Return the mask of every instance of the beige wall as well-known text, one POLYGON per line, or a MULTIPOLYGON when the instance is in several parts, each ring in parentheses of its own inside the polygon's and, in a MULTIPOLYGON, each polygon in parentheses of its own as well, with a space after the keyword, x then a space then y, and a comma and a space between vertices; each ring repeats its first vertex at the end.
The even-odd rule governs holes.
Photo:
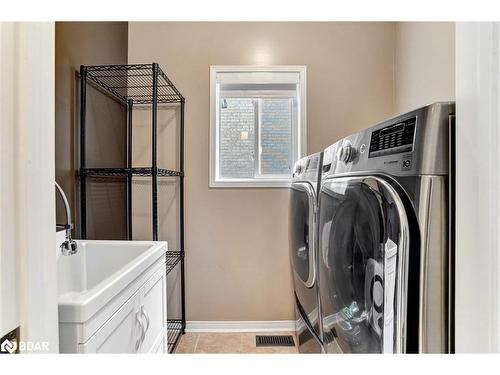
MULTIPOLYGON (((79 133, 78 118, 79 82, 75 72, 79 71, 80 65, 115 64, 125 64, 127 60, 127 35, 128 27, 126 22, 57 22, 55 33, 55 69, 55 139, 56 143, 55 154, 56 178, 68 197, 73 215, 73 220, 78 217, 77 212, 79 205, 76 172, 79 167, 79 133)), ((87 167, 114 167, 125 166, 126 129, 125 125, 126 113, 122 106, 88 86, 87 91, 87 167)), ((88 186, 88 238, 123 238, 125 227, 125 186, 124 182, 104 183, 91 181, 88 186)), ((64 210, 58 198, 57 223, 63 223, 65 219, 64 210)))
POLYGON ((209 189, 209 66, 237 64, 292 64, 307 65, 308 153, 317 152, 340 138, 393 114, 393 75, 395 24, 391 23, 133 23, 129 23, 129 63, 157 61, 186 98, 186 254, 187 320, 286 320, 294 318, 288 250, 288 189, 209 189))
POLYGON ((449 22, 403 22, 396 25, 395 95, 395 113, 400 113, 437 101, 455 100, 455 23, 449 22))

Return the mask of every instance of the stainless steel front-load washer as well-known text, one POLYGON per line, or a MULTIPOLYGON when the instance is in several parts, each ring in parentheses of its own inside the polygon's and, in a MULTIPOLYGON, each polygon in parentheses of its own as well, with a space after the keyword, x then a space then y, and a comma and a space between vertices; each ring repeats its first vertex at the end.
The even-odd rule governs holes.
POLYGON ((317 275, 317 227, 316 223, 317 215, 317 190, 319 186, 319 182, 322 153, 317 153, 301 159, 295 164, 290 194, 290 218, 289 222, 290 244, 290 256, 293 276, 296 317, 296 329, 299 351, 305 353, 320 353, 322 347, 320 339, 320 317, 317 275))
POLYGON ((339 141, 324 151, 319 200, 318 234, 320 299, 323 343, 326 352, 361 353, 445 353, 453 351, 453 258, 452 213, 453 178, 450 160, 455 108, 454 103, 436 103, 388 120, 339 141))

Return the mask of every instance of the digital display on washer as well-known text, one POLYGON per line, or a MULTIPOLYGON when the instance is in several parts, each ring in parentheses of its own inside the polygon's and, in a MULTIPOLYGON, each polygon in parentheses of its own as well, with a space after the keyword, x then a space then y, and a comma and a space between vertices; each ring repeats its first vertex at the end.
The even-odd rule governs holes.
POLYGON ((369 158, 405 152, 412 151, 415 131, 416 118, 412 118, 386 127, 372 132, 369 153, 369 158))

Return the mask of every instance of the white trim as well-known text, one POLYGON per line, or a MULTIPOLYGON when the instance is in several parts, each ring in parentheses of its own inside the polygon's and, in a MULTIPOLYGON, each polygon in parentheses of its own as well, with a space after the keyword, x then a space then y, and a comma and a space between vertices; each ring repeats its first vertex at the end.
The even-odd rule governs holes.
POLYGON ((457 23, 456 30, 456 231, 455 310, 455 340, 457 353, 475 353, 498 352, 500 348, 500 282, 498 274, 500 267, 500 223, 498 213, 500 209, 500 199, 498 194, 500 175, 498 143, 500 143, 499 120, 500 96, 500 84, 499 53, 500 47, 499 24, 495 22, 457 23))
POLYGON ((292 320, 285 320, 281 321, 186 321, 186 331, 189 332, 290 332, 295 331, 296 322, 292 320))
POLYGON ((217 84, 217 73, 224 72, 291 72, 298 73, 299 77, 299 90, 297 93, 297 99, 300 123, 300 131, 294 130, 294 137, 298 137, 299 148, 294 158, 298 160, 307 154, 307 109, 306 86, 307 67, 303 65, 235 65, 226 66, 214 65, 210 67, 210 136, 209 159, 209 188, 216 188, 286 188, 290 186, 291 180, 291 175, 289 180, 267 178, 263 182, 258 179, 245 179, 225 180, 217 179, 217 161, 218 139, 217 134, 218 112, 219 105, 218 101, 217 84))
POLYGON ((57 287, 57 268, 55 232, 56 228, 55 207, 55 140, 54 136, 55 48, 55 22, 7 22, 0 24, 0 81, 2 82, 0 104, 1 135, 0 144, 2 179, 0 187, 1 215, 0 257, 2 270, 9 266, 9 274, 1 276, 0 304, 8 302, 16 305, 0 308, 0 337, 15 324, 20 326, 20 340, 40 343, 49 342, 49 352, 57 353, 59 349, 57 287), (15 292, 14 299, 8 295, 15 292))
POLYGON ((16 188, 15 184, 16 178, 15 148, 15 112, 16 104, 15 87, 16 83, 14 66, 16 66, 14 37, 15 33, 14 23, 2 22, 0 26, 0 83, 0 133, 0 185, 0 283, 1 287, 0 294, 0 338, 20 325, 18 302, 16 266, 17 251, 15 234, 16 224, 14 219, 16 211, 15 197, 16 188))
POLYGON ((240 187, 253 188, 257 187, 266 188, 290 188, 292 181, 291 177, 290 179, 268 178, 257 177, 253 179, 221 179, 212 183, 210 187, 225 188, 236 188, 240 187))

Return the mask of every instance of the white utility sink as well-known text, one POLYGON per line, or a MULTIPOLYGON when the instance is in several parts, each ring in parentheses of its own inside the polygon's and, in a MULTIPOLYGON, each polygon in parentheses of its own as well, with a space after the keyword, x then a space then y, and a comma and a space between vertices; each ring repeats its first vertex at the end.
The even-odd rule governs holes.
MULTIPOLYGON (((101 327, 105 326, 107 321, 112 321, 113 316, 123 314, 123 308, 130 305, 136 316, 133 330, 149 328, 151 316, 158 315, 158 324, 163 324, 166 318, 162 301, 165 285, 165 254, 167 250, 167 242, 139 241, 111 241, 77 240, 78 250, 74 255, 58 257, 58 297, 60 338, 62 343, 70 341, 66 348, 60 348, 67 352, 79 352, 98 351, 97 347, 92 349, 103 335, 101 327), (144 312, 143 299, 138 297, 148 283, 158 285, 158 306, 161 310, 157 314, 150 306, 148 311, 144 312), (149 280, 160 280, 160 284, 149 280), (90 350, 87 342, 92 343, 90 350), (77 337, 73 337, 74 331, 77 337)), ((145 339, 145 331, 139 337, 133 332, 135 343, 145 339)), ((141 351, 140 344, 134 351, 141 351)), ((115 352, 106 346, 106 351, 115 352)))
POLYGON ((167 249, 167 242, 139 241, 119 241, 77 240, 78 250, 76 254, 68 256, 60 256, 58 260, 58 292, 59 318, 66 318, 82 320, 87 320, 130 283, 139 276, 160 257, 164 256, 167 249))

